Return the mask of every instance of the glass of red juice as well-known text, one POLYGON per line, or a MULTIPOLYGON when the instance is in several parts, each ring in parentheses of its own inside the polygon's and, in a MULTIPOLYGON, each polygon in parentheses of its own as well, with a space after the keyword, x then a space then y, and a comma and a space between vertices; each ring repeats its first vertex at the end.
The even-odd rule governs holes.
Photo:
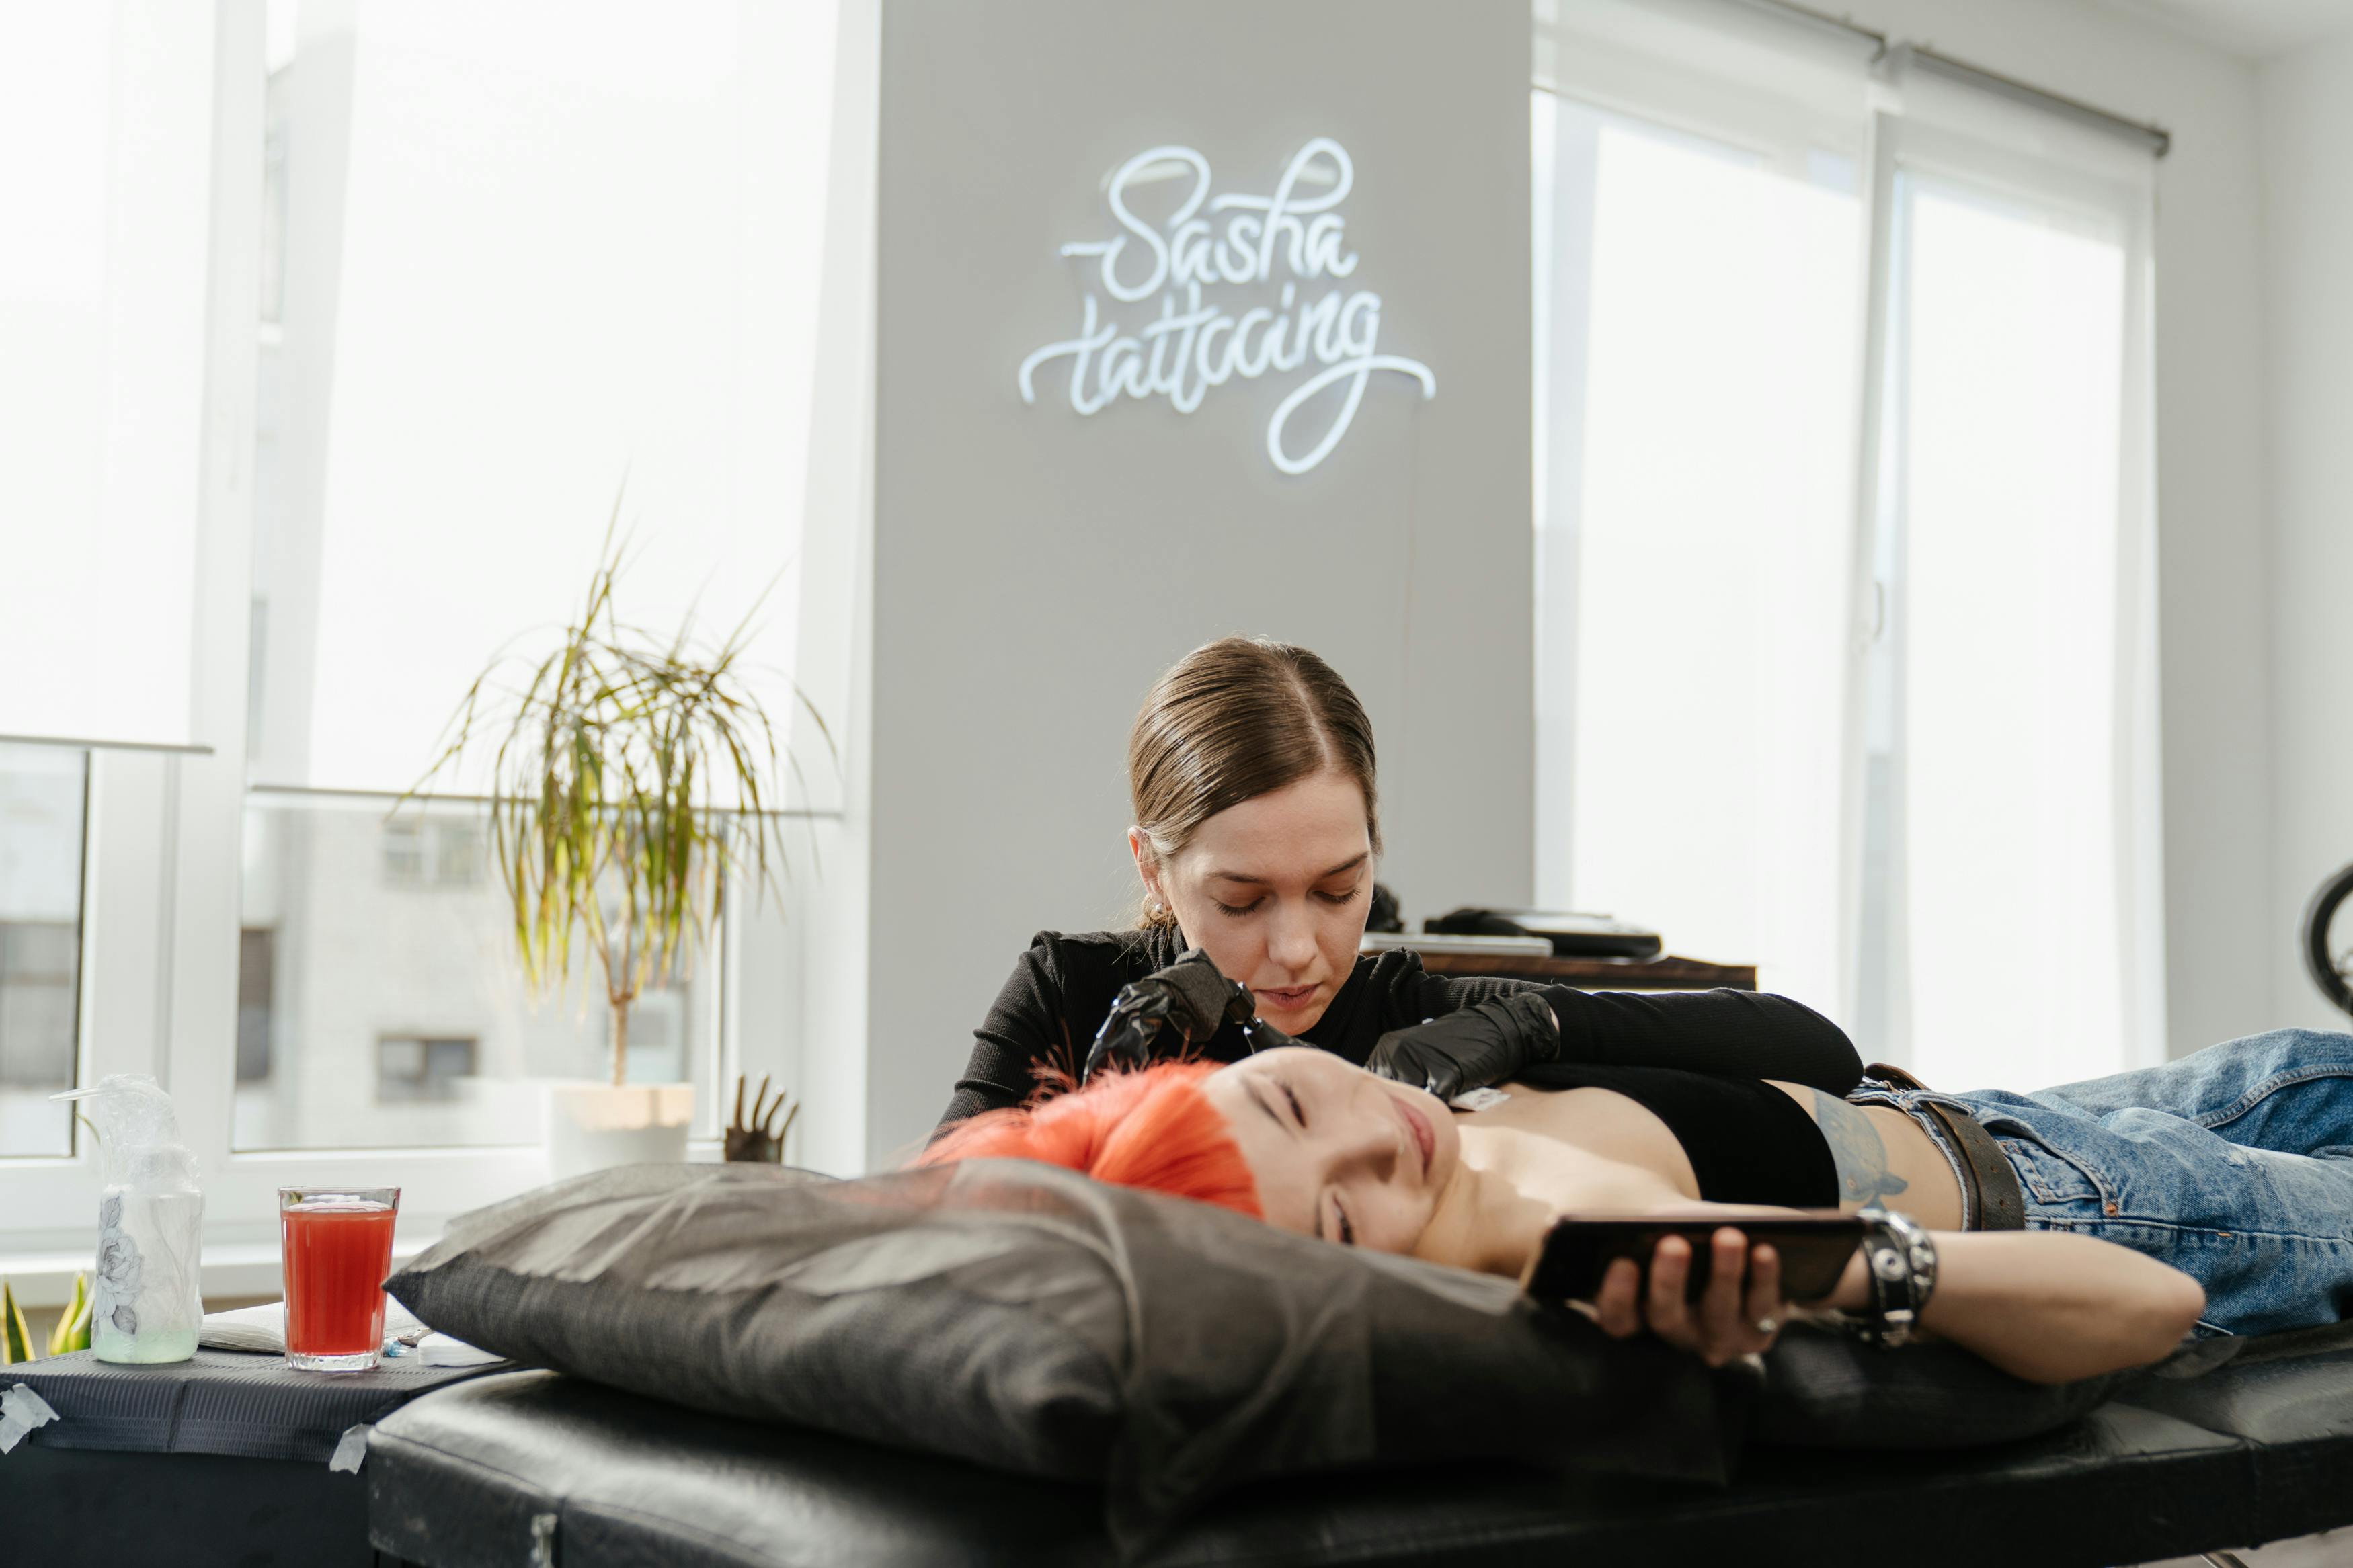
POLYGON ((380 1364, 385 1300, 382 1283, 388 1275, 400 1188, 280 1188, 288 1364, 295 1369, 326 1372, 366 1371, 380 1364))

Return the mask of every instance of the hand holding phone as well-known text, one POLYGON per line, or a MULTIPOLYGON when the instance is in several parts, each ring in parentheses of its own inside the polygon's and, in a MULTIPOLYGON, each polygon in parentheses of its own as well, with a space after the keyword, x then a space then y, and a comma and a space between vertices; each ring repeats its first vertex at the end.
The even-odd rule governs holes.
POLYGON ((1727 1227, 1743 1233, 1749 1247, 1770 1246, 1780 1262, 1780 1300, 1811 1301, 1831 1294, 1862 1236, 1862 1222, 1852 1215, 1822 1215, 1690 1218, 1565 1215, 1546 1234, 1524 1285, 1528 1293, 1546 1301, 1595 1300, 1609 1263, 1620 1258, 1630 1258, 1641 1271, 1640 1285, 1647 1294, 1651 1263, 1660 1239, 1679 1236, 1692 1250, 1683 1287, 1687 1300, 1701 1300, 1711 1279, 1714 1234, 1727 1227))
POLYGON ((1647 1331, 1715 1365, 1771 1346, 1791 1301, 1818 1300, 1833 1289, 1861 1234, 1861 1224, 1848 1216, 1825 1214, 1798 1216, 1765 1215, 1694 1219, 1568 1216, 1554 1226, 1523 1281, 1540 1300, 1583 1312, 1612 1337, 1624 1338, 1647 1331), (1782 1247, 1789 1247, 1797 1260, 1785 1284, 1782 1247))

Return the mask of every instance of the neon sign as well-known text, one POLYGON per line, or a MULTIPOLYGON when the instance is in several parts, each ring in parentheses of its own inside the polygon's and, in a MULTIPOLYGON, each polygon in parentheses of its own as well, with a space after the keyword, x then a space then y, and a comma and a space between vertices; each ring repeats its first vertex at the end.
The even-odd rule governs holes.
POLYGON ((1061 256, 1095 258, 1097 279, 1085 296, 1077 336, 1044 345, 1021 361, 1017 380, 1024 404, 1036 404, 1036 372, 1059 358, 1070 360, 1069 397, 1074 412, 1089 416, 1123 396, 1143 401, 1163 396, 1180 415, 1194 412, 1212 389, 1316 365, 1276 406, 1265 432, 1267 457, 1286 475, 1304 474, 1322 463, 1347 432, 1374 374, 1391 371, 1418 380, 1424 398, 1435 396, 1436 376, 1421 361, 1377 352, 1381 296, 1338 283, 1355 275, 1360 257, 1345 248, 1345 219, 1336 209, 1353 188, 1353 163, 1337 141, 1316 137, 1295 153, 1271 195, 1212 194, 1209 162, 1193 148, 1166 144, 1137 153, 1113 174, 1106 192, 1111 216, 1122 232, 1111 238, 1064 244, 1061 256), (1136 215, 1129 203, 1135 187, 1171 178, 1190 182, 1173 212, 1157 225, 1136 215), (1345 390, 1321 437, 1291 433, 1293 417, 1316 395, 1345 383, 1345 390), (1126 331, 1113 312, 1157 295, 1158 313, 1126 331), (1251 289, 1261 300, 1235 312, 1231 291, 1251 289), (1283 275, 1275 304, 1263 302, 1279 272, 1283 275), (1320 298, 1304 299, 1327 279, 1320 298))

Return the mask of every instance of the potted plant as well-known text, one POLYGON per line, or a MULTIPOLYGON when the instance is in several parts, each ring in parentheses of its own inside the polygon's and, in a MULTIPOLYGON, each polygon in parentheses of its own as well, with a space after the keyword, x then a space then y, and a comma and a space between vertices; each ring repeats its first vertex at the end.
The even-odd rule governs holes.
MULTIPOLYGON (((501 656, 473 680, 446 730, 442 751, 406 802, 470 749, 491 745, 490 852, 512 906, 513 946, 526 984, 541 995, 560 988, 576 963, 601 978, 609 1020, 610 1082, 555 1084, 549 1096, 546 1137, 552 1179, 621 1163, 682 1160, 692 1110, 692 1085, 627 1082, 629 1008, 643 993, 687 977, 722 909, 729 877, 747 873, 764 895, 786 863, 776 814, 779 750, 771 721, 738 670, 751 619, 714 647, 697 642, 691 619, 665 638, 618 619, 613 598, 627 542, 617 538, 618 502, 580 612, 554 648, 533 664, 501 656)), ((822 718, 796 686, 793 693, 831 748, 822 718)))

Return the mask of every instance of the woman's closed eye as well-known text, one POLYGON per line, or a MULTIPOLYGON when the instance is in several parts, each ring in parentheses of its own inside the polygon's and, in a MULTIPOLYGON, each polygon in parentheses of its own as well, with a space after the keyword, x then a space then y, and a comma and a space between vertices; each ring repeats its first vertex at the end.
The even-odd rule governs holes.
MULTIPOLYGON (((1356 1232, 1345 1208, 1335 1195, 1332 1202, 1329 1236, 1344 1246, 1356 1246, 1356 1232)), ((1303 1133, 1308 1128, 1303 1104, 1288 1080, 1277 1079, 1277 1086, 1283 1095, 1300 1131, 1303 1133)), ((1319 1223, 1319 1234, 1324 1228, 1319 1223)))
MULTIPOLYGON (((1212 903, 1222 915, 1237 919, 1246 918, 1259 911, 1266 901, 1262 899, 1242 905, 1230 904, 1213 899, 1212 903)), ((1331 891, 1318 890, 1314 896, 1320 901, 1331 907, 1344 907, 1353 902, 1361 889, 1353 887, 1344 891, 1331 891)))

